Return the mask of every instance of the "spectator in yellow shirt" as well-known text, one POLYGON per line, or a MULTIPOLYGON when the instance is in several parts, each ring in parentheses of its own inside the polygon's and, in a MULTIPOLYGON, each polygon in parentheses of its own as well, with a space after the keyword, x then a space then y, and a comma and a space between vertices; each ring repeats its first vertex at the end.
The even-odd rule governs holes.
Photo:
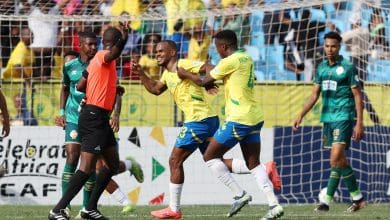
MULTIPOLYGON (((179 20, 177 17, 178 14, 184 16, 182 15, 187 15, 193 11, 204 10, 206 9, 204 4, 202 0, 164 0, 164 3, 168 19, 167 20, 167 34, 170 35, 174 34, 175 30, 174 27, 177 23, 179 20)), ((202 23, 203 18, 190 18, 192 19, 187 19, 183 21, 184 23, 184 28, 183 26, 184 31, 189 30, 196 24, 198 23, 202 23)), ((181 31, 183 30, 178 30, 181 31)))
POLYGON ((220 2, 222 8, 226 8, 230 6, 228 5, 234 5, 239 7, 242 8, 246 6, 248 6, 250 1, 248 0, 221 0, 221 4, 220 2))
POLYGON ((32 35, 30 30, 27 26, 21 29, 21 39, 11 54, 4 73, 3 76, 4 79, 29 78, 31 78, 32 74, 32 68, 34 61, 34 54, 30 48, 31 41, 32 35))
MULTIPOLYGON (((111 14, 114 16, 118 16, 122 14, 124 12, 128 13, 131 16, 139 17, 142 13, 144 13, 147 8, 149 2, 148 1, 136 0, 114 0, 114 1, 111 8, 111 14)), ((129 26, 132 30, 138 31, 141 27, 142 23, 142 19, 134 19, 136 20, 132 20, 129 26)))
POLYGON ((142 47, 143 53, 139 61, 140 66, 141 66, 146 73, 152 78, 158 80, 160 77, 160 68, 157 63, 156 54, 156 46, 161 40, 161 36, 158 34, 151 33, 146 35, 145 36, 143 40, 142 47))
POLYGON ((189 44, 188 57, 187 56, 188 59, 206 62, 208 58, 208 51, 211 41, 211 37, 207 30, 206 31, 206 26, 201 24, 196 24, 193 29, 191 37, 189 44))

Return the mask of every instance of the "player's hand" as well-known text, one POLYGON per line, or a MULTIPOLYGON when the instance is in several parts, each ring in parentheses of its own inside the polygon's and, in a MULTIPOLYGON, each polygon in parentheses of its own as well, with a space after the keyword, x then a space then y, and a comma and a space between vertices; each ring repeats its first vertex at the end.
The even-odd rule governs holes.
POLYGON ((136 73, 134 74, 141 76, 146 74, 144 72, 143 69, 140 64, 135 62, 131 62, 132 69, 133 73, 136 73))
POLYGON ((293 130, 296 131, 297 131, 302 120, 302 117, 298 117, 297 120, 296 118, 293 124, 293 130))
POLYGON ((113 115, 110 121, 110 125, 114 133, 118 132, 119 130, 119 116, 113 115))
POLYGON ((183 68, 179 67, 178 69, 177 67, 177 73, 180 79, 181 77, 182 81, 183 79, 187 79, 188 78, 188 74, 190 74, 183 68))
POLYGON ((55 120, 55 124, 60 127, 64 128, 66 124, 65 116, 56 116, 55 120))
POLYGON ((208 85, 206 85, 205 88, 208 94, 212 95, 216 95, 219 91, 218 87, 217 85, 213 83, 214 84, 208 85))
POLYGON ((119 22, 119 31, 121 32, 122 36, 123 39, 127 39, 128 35, 128 32, 130 21, 126 21, 122 22, 119 22))
POLYGON ((117 85, 116 92, 117 95, 122 96, 123 96, 123 95, 125 92, 125 88, 123 86, 117 85))
POLYGON ((359 141, 363 138, 364 134, 363 124, 361 123, 357 123, 354 128, 352 138, 354 139, 352 140, 359 141))

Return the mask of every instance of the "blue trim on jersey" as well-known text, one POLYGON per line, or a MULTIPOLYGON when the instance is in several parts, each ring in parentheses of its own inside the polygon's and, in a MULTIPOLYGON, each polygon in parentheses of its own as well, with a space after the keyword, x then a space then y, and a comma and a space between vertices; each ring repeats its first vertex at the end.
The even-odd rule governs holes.
POLYGON ((232 122, 228 121, 220 127, 214 135, 215 140, 219 143, 225 146, 230 148, 235 146, 238 143, 260 143, 260 132, 264 122, 261 122, 253 126, 250 126, 234 122, 232 122))
POLYGON ((175 147, 183 148, 191 151, 195 151, 198 147, 202 153, 206 150, 208 143, 208 139, 212 137, 218 128, 219 126, 219 118, 216 116, 210 117, 197 122, 191 122, 185 123, 180 132, 176 140, 175 147))

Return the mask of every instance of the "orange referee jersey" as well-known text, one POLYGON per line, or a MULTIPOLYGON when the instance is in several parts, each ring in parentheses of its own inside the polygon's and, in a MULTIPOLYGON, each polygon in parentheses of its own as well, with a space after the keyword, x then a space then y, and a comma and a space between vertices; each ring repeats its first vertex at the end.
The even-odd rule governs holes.
POLYGON ((107 50, 102 50, 97 52, 93 59, 90 62, 87 68, 88 75, 86 91, 86 98, 87 96, 86 104, 94 105, 107 110, 110 111, 112 110, 116 95, 116 83, 117 79, 116 70, 116 62, 114 61, 107 63, 104 60, 104 55, 110 51, 107 50))

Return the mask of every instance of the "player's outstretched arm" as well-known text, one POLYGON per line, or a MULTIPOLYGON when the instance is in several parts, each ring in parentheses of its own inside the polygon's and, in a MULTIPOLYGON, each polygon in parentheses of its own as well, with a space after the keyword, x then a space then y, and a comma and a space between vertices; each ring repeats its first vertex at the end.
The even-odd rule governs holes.
POLYGON ((215 79, 211 77, 208 73, 204 76, 195 75, 188 72, 184 69, 182 68, 178 68, 178 76, 182 79, 187 79, 193 81, 196 85, 201 86, 203 87, 207 85, 211 85, 214 83, 215 79))
POLYGON ((303 118, 311 109, 317 101, 319 97, 320 93, 320 86, 319 84, 315 84, 313 87, 312 92, 309 98, 304 105, 304 106, 301 112, 295 120, 293 125, 293 129, 296 130, 297 130, 303 118))
POLYGON ((119 29, 122 35, 120 39, 110 48, 110 52, 105 54, 104 59, 104 60, 106 63, 110 63, 111 61, 115 60, 120 56, 123 49, 127 41, 128 35, 128 22, 122 23, 121 21, 120 24, 119 29))
POLYGON ((356 113, 356 119, 357 117, 355 128, 354 126, 353 136, 352 136, 354 140, 358 141, 362 139, 364 134, 363 121, 363 109, 362 94, 360 88, 356 86, 356 87, 351 88, 354 97, 356 113))
POLYGON ((6 100, 3 94, 0 89, 0 106, 1 112, 3 119, 3 126, 1 134, 3 137, 7 137, 9 135, 10 131, 10 128, 9 115, 6 100))
POLYGON ((134 73, 140 76, 140 79, 142 82, 147 91, 155 95, 159 95, 163 93, 167 88, 167 86, 161 82, 150 78, 145 74, 141 66, 137 63, 132 63, 134 73))
POLYGON ((215 65, 213 65, 209 63, 205 63, 200 69, 199 72, 202 73, 210 73, 211 70, 215 68, 215 65))

